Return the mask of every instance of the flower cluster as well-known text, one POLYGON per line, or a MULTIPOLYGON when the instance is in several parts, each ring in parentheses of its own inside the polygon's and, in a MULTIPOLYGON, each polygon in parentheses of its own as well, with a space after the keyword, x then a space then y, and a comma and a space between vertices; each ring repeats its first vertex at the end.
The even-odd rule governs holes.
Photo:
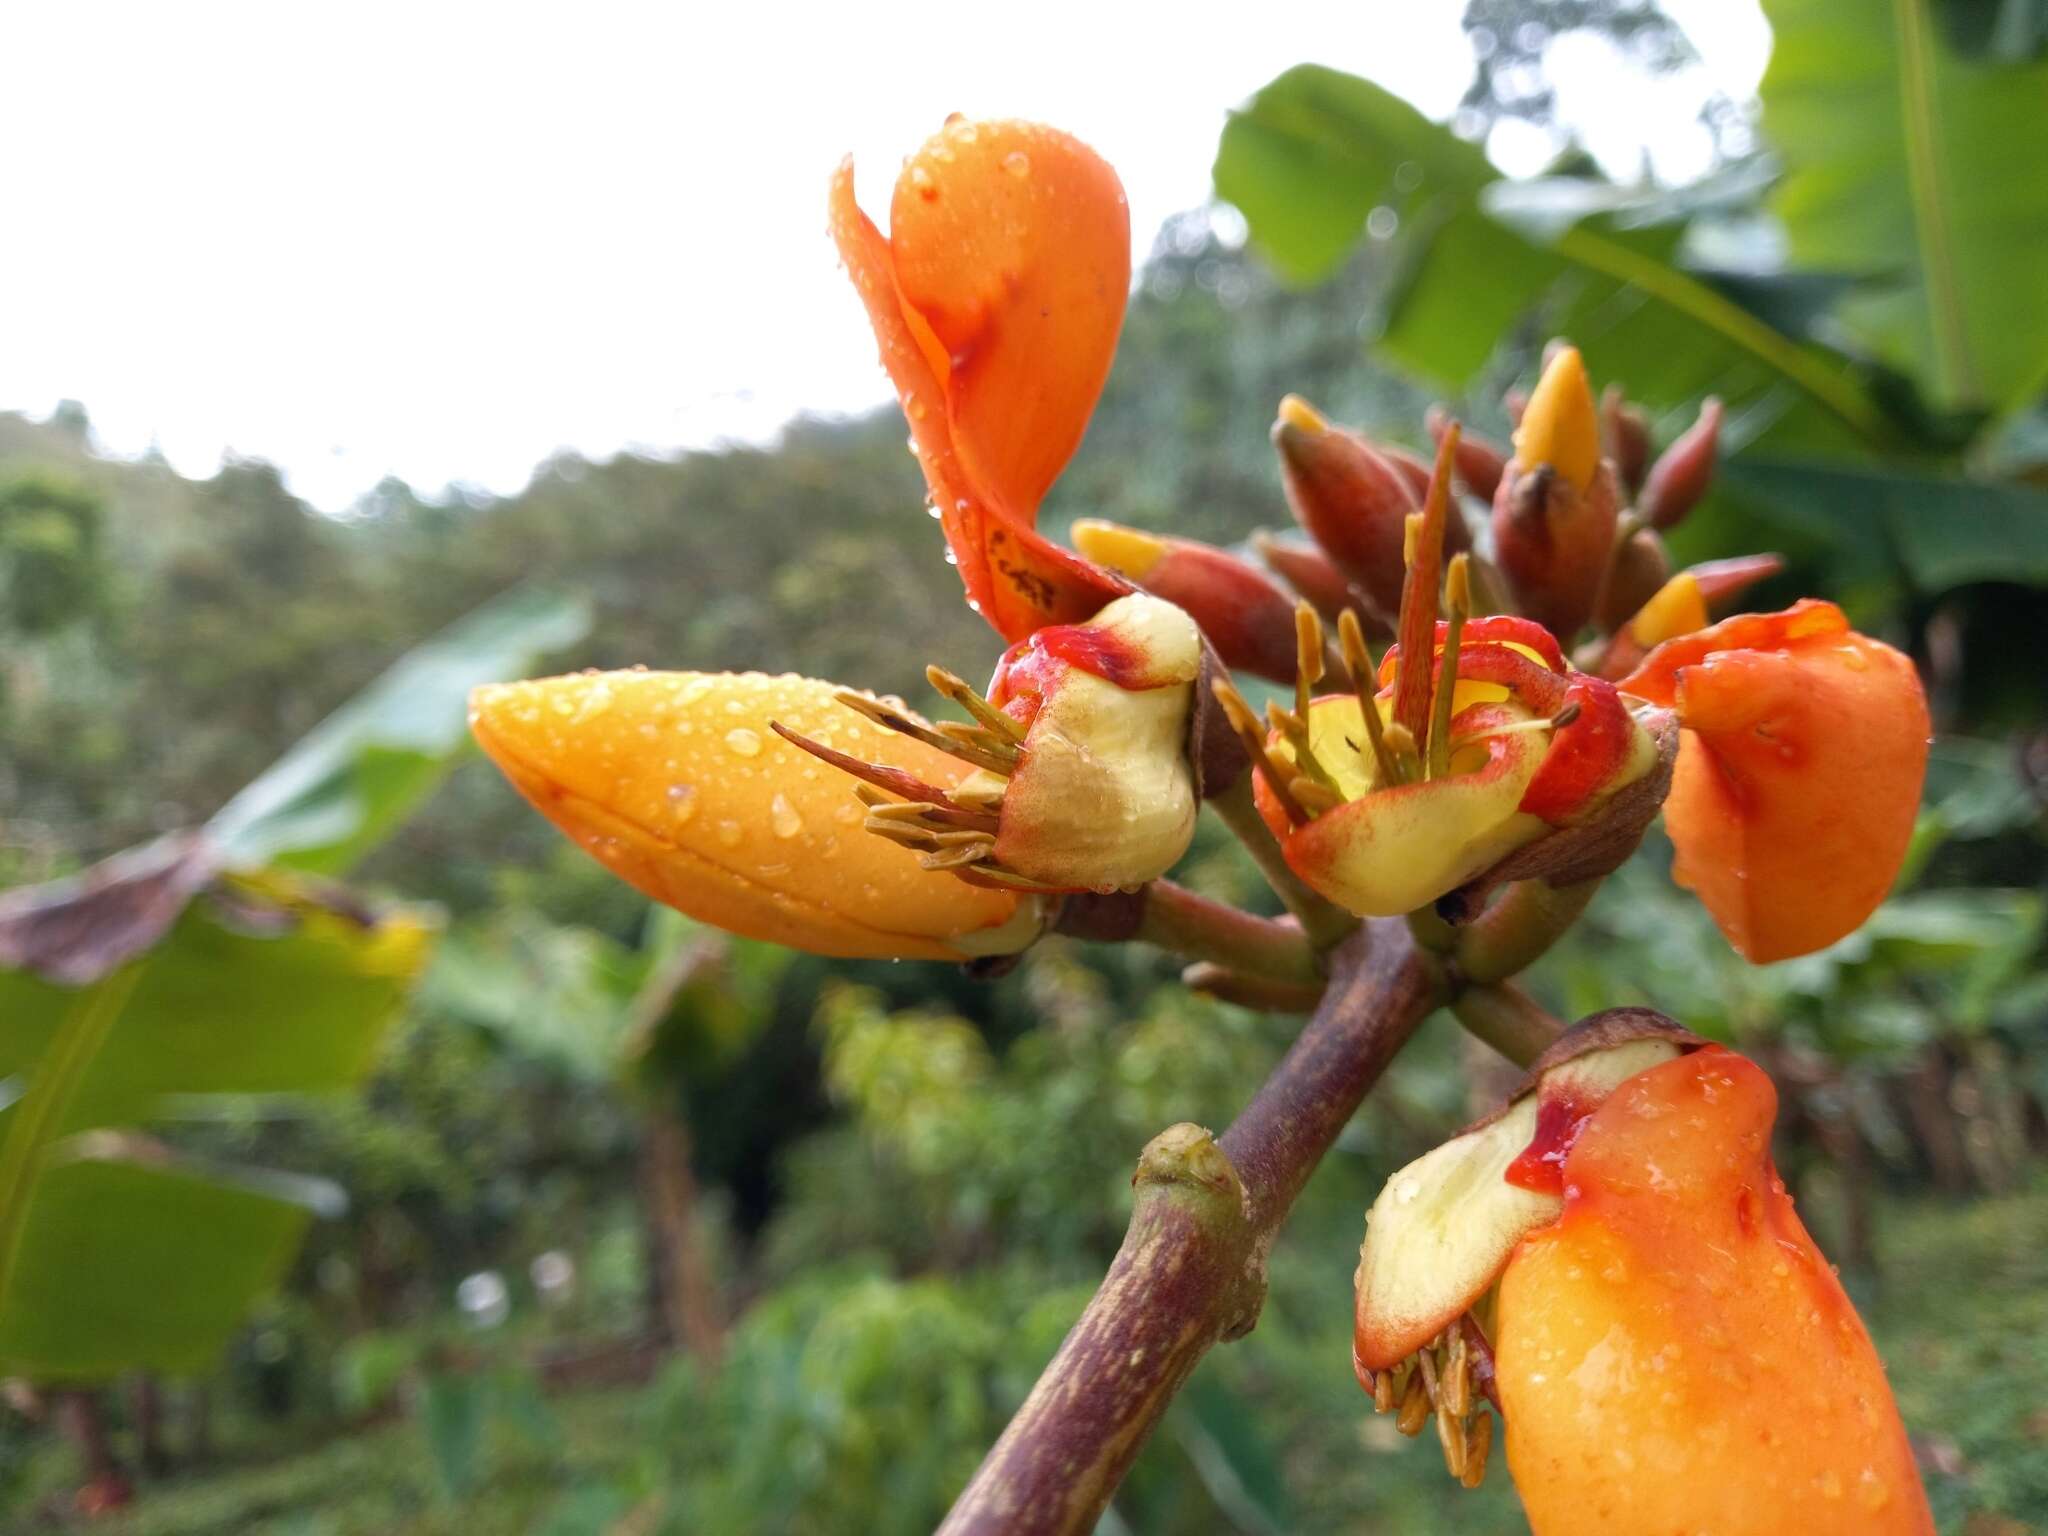
MULTIPOLYGON (((952 120, 904 164, 884 235, 857 204, 850 162, 831 179, 831 231, 874 330, 968 600, 1009 646, 985 691, 935 665, 927 680, 965 718, 933 721, 897 700, 798 676, 596 672, 478 690, 471 708, 476 738, 522 793, 597 859, 651 896, 728 930, 833 955, 969 960, 1017 953, 1096 894, 1154 890, 1188 848, 1203 798, 1217 798, 1315 937, 1308 911, 1463 924, 1508 885, 1586 886, 1626 858, 1661 809, 1676 868, 1738 950, 1758 963, 1814 950, 1846 935, 1882 900, 1904 857, 1927 757, 1928 713, 1912 664, 1822 602, 1712 621, 1779 562, 1761 555, 1673 571, 1662 537, 1707 491, 1718 446, 1718 404, 1653 460, 1644 418, 1615 393, 1596 406, 1579 353, 1554 346, 1505 449, 1432 412, 1433 465, 1336 425, 1299 397, 1281 401, 1272 433, 1286 499, 1309 542, 1261 537, 1253 560, 1183 538, 1083 519, 1068 550, 1037 529, 1038 505, 1077 447, 1112 362, 1130 281, 1129 216, 1115 172, 1071 136, 1032 124, 952 120), (1255 710, 1233 672, 1292 690, 1255 710)), ((1757 1069, 1672 1028, 1574 1032, 1501 1115, 1398 1174, 1375 1209, 1359 1268, 1357 1354, 1362 1381, 1412 1432, 1434 1419, 1452 1471, 1469 1483, 1484 1474, 1493 1403, 1506 1416, 1508 1455, 1537 1529, 1923 1529, 1926 1516, 1874 1353, 1768 1167, 1772 1089, 1757 1069), (1771 1438, 1788 1402, 1798 1404, 1803 1442, 1771 1438)))

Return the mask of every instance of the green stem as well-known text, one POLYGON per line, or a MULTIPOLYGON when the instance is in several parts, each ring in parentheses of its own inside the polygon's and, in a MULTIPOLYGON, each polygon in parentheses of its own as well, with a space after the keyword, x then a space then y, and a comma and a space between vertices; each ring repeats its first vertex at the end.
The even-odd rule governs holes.
POLYGON ((1544 1009, 1522 989, 1508 981, 1493 985, 1466 988, 1453 1002, 1452 1011, 1469 1032, 1518 1066, 1528 1067, 1564 1030, 1564 1022, 1544 1009))
POLYGON ((1464 984, 1479 986, 1501 982, 1519 973, 1546 952, 1585 910, 1602 883, 1597 878, 1555 888, 1538 877, 1517 882, 1474 921, 1459 930, 1452 956, 1455 973, 1464 984))
POLYGON ((144 964, 134 963, 81 992, 33 1073, 27 1093, 17 1107, 0 1152, 0 1304, 8 1296, 44 1147, 58 1134, 71 1101, 133 991, 144 964))
POLYGON ((1210 961, 1225 968, 1283 982, 1314 985, 1320 981, 1319 959, 1297 923, 1256 916, 1213 900, 1168 880, 1155 880, 1146 887, 1143 913, 1135 936, 1192 961, 1210 961))
POLYGON ((1230 788, 1207 802, 1246 848, 1265 879, 1295 917, 1318 954, 1327 951, 1358 929, 1358 920, 1309 889, 1289 867, 1278 844, 1253 802, 1252 770, 1246 770, 1230 788))

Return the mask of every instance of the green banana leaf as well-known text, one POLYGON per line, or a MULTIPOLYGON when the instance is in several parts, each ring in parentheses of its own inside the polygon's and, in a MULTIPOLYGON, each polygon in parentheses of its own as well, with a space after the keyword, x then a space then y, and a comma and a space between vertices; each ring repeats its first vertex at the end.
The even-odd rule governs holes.
POLYGON ((473 686, 524 675, 539 657, 574 643, 588 631, 591 616, 584 600, 539 588, 517 588, 487 604, 413 650, 309 733, 219 811, 207 830, 230 864, 273 864, 329 875, 342 874, 371 850, 425 799, 468 745, 466 698, 473 686))
POLYGON ((158 900, 192 868, 210 875, 214 855, 201 841, 185 839, 56 891, 11 892, 0 903, 0 1086, 0 1361, 0 1372, 69 1381, 100 1379, 126 1368, 195 1371, 216 1356, 253 1297, 277 1278, 310 1215, 338 1207, 340 1192, 322 1181, 197 1164, 135 1133, 140 1127, 188 1112, 193 1100, 226 1095, 294 1095, 346 1089, 361 1079, 429 951, 434 922, 416 908, 372 912, 288 875, 219 878, 186 895, 166 929, 121 953, 98 941, 92 918, 118 909, 123 891, 158 900))
POLYGON ((2048 384, 2048 283, 2041 278, 2048 246, 2048 61, 2035 38, 1988 39, 1970 56, 1950 29, 1965 8, 1920 0, 1767 0, 1775 47, 1761 87, 1766 133, 1784 156, 1787 173, 1773 201, 1796 260, 1803 266, 1859 274, 1872 281, 1839 315, 1860 342, 1921 385, 1940 408, 2003 413, 2031 403, 2048 384))
POLYGON ((1379 349, 1402 365, 1443 388, 1473 389, 1517 328, 1572 336, 1596 378, 1624 382, 1631 396, 1658 411, 1677 412, 1713 392, 1730 408, 1725 439, 1787 453, 1844 455, 1896 439, 1885 414, 1845 359, 1775 328, 1707 279, 1673 260, 1690 216, 1718 194, 1629 196, 1603 184, 1560 179, 1534 187, 1506 182, 1481 152, 1379 86, 1320 66, 1300 66, 1278 77, 1227 122, 1213 171, 1217 192, 1243 212, 1254 244, 1289 279, 1307 284, 1329 275, 1367 235, 1368 220, 1393 223, 1386 256, 1393 268, 1379 349))

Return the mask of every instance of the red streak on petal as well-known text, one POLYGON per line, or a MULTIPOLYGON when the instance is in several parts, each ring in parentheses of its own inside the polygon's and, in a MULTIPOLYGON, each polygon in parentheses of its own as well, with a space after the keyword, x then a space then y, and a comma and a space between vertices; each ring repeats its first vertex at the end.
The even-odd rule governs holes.
POLYGON ((1534 1192, 1563 1196, 1564 1188, 1563 1172, 1565 1160, 1599 1104, 1599 1100, 1587 1100, 1566 1089, 1539 1099, 1536 1130, 1527 1148, 1509 1165, 1503 1176, 1506 1182, 1534 1192))

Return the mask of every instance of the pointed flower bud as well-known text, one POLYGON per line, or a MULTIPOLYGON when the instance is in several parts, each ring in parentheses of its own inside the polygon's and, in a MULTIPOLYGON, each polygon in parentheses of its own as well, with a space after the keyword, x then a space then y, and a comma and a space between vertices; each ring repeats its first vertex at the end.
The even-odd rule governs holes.
POLYGON ((1078 445, 1110 366, 1123 317, 1130 275, 1128 209, 1116 173, 1086 146, 1055 129, 1019 122, 972 122, 956 117, 906 162, 892 199, 890 236, 884 237, 855 202, 851 161, 834 174, 830 200, 832 233, 865 306, 911 427, 912 441, 973 606, 1007 639, 1017 641, 1042 624, 1080 621, 1127 589, 1035 531, 1039 503, 1078 445))
POLYGON ((1679 523, 1706 494, 1716 465, 1723 408, 1720 400, 1710 397, 1703 402, 1697 421, 1667 448, 1650 470, 1637 503, 1640 515, 1652 528, 1667 529, 1679 523))
POLYGON ((1751 587, 1783 569, 1783 559, 1772 553, 1699 563, 1667 579, 1610 638, 1592 669, 1608 679, 1620 679, 1635 669, 1649 651, 1665 641, 1705 628, 1716 610, 1725 611, 1751 587))
POLYGON ((1361 436, 1333 425, 1303 399, 1290 395, 1283 401, 1271 435, 1280 458, 1287 501, 1300 524, 1382 614, 1391 616, 1400 605, 1404 571, 1405 518, 1421 506, 1404 476, 1361 436))
POLYGON ((1626 693, 1673 709, 1685 731, 1664 819, 1677 852, 1674 878, 1698 894, 1731 945, 1760 964, 1818 950, 1852 932, 1881 902, 1898 874, 1912 832, 1928 755, 1930 723, 1923 690, 1911 661, 1889 646, 1852 631, 1836 605, 1808 599, 1779 614, 1740 616, 1660 644, 1620 685, 1626 693))
MULTIPOLYGON (((1036 901, 1012 892, 974 889, 921 867, 915 852, 861 834, 862 809, 845 784, 772 734, 771 721, 791 722, 856 754, 881 746, 882 732, 838 705, 835 685, 802 677, 634 671, 574 675, 478 688, 471 697, 471 729, 486 753, 531 803, 609 870, 653 898, 734 933, 833 956, 951 959, 1015 952, 1034 939, 1042 922, 1036 901)), ((909 774, 950 790, 970 776, 970 767, 920 742, 891 740, 890 755, 909 774)))
MULTIPOLYGON (((1471 494, 1489 502, 1493 500, 1506 465, 1507 455, 1500 447, 1484 438, 1461 429, 1458 440, 1455 460, 1458 479, 1471 494)), ((1431 405, 1426 412, 1425 425, 1433 441, 1441 443, 1453 418, 1441 406, 1431 405)))
POLYGON ((1514 433, 1515 452, 1497 488, 1492 515, 1496 560, 1522 610, 1557 635, 1568 640, 1589 622, 1613 549, 1620 500, 1614 470, 1600 458, 1598 419, 1582 361, 1575 348, 1563 347, 1553 353, 1514 433))
POLYGON ((1282 539, 1263 533, 1255 533, 1252 542, 1261 559, 1302 599, 1307 600, 1323 619, 1334 624, 1345 610, 1353 612, 1369 637, 1381 642, 1392 636, 1390 620, 1369 607, 1344 572, 1316 544, 1282 539))
POLYGON ((1602 581, 1593 618, 1597 628, 1610 633, 1624 625, 1664 585, 1671 572, 1668 553, 1661 538, 1653 529, 1639 528, 1615 545, 1609 569, 1602 581))
POLYGON ((1768 1153, 1777 1098, 1766 1075, 1746 1060, 1637 1010, 1617 1010, 1566 1033, 1506 1110, 1394 1175, 1370 1214, 1357 1277, 1356 1368, 1386 1412, 1417 1396, 1416 1429, 1434 1416, 1453 1471, 1470 1485, 1472 1452, 1490 1443, 1487 1403, 1502 1414, 1510 1469, 1535 1536, 1665 1530, 1929 1533, 1932 1522, 1881 1363, 1850 1302, 1793 1210, 1768 1153))
POLYGON ((1514 462, 1525 472, 1547 464, 1574 490, 1583 494, 1590 486, 1600 461, 1599 427, 1584 363, 1576 347, 1560 347, 1546 364, 1514 434, 1514 462))
POLYGON ((1623 492, 1631 499, 1641 490, 1649 461, 1650 436, 1647 419, 1641 409, 1628 403, 1618 386, 1609 384, 1602 394, 1600 408, 1602 438, 1608 457, 1614 462, 1623 492))
POLYGON ((1072 540, 1083 556, 1185 611, 1201 628, 1226 666, 1288 685, 1294 681, 1296 644, 1294 604, 1270 577, 1233 553, 1193 540, 1159 535, 1102 520, 1082 518, 1073 525, 1072 540))

